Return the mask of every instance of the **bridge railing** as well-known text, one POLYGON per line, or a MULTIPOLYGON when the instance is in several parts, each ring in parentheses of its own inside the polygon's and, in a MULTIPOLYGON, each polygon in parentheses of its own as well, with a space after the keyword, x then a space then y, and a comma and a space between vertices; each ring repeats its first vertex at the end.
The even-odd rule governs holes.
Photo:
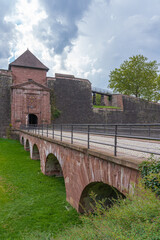
MULTIPOLYGON (((72 144, 77 144, 81 143, 89 149, 90 147, 94 148, 94 146, 101 146, 105 147, 106 146, 110 147, 114 151, 114 155, 117 156, 117 148, 122 149, 134 151, 156 155, 160 155, 160 151, 151 147, 142 147, 140 148, 134 144, 130 144, 125 141, 125 144, 121 143, 118 143, 118 139, 129 139, 140 140, 156 141, 156 143, 160 143, 160 124, 54 124, 50 125, 46 124, 40 125, 31 125, 27 126, 22 124, 21 129, 40 135, 54 139, 57 139, 61 141, 66 141, 72 144)), ((160 144, 159 147, 160 150, 160 144)))

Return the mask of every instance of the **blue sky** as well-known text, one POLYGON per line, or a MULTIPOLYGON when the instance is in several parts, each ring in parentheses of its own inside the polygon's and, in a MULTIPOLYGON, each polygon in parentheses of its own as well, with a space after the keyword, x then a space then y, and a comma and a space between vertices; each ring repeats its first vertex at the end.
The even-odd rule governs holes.
POLYGON ((110 71, 119 66, 123 61, 136 54, 142 54, 150 60, 156 60, 160 63, 160 1, 158 0, 100 0, 20 0, 0 0, 1 5, 0 12, 0 68, 7 69, 8 63, 19 56, 28 48, 50 69, 47 76, 54 76, 55 72, 73 74, 77 77, 86 78, 90 80, 93 86, 107 88, 110 71))

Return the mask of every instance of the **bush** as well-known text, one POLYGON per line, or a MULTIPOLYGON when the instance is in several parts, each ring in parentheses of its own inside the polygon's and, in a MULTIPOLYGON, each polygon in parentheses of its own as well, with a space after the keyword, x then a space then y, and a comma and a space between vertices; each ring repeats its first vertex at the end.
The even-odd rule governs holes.
POLYGON ((140 164, 139 168, 141 172, 141 175, 143 179, 144 184, 149 188, 151 188, 159 197, 160 195, 160 160, 155 160, 153 156, 153 154, 148 161, 145 161, 141 164, 140 164))
POLYGON ((57 237, 56 239, 61 240, 124 240, 129 240, 127 239, 136 240, 140 240, 144 239, 149 240, 160 240, 160 201, 150 189, 145 189, 140 183, 133 197, 129 196, 128 198, 124 200, 120 199, 114 204, 112 208, 106 210, 102 208, 102 202, 96 202, 96 208, 94 214, 87 215, 81 216, 82 223, 82 227, 74 227, 66 232, 57 237))

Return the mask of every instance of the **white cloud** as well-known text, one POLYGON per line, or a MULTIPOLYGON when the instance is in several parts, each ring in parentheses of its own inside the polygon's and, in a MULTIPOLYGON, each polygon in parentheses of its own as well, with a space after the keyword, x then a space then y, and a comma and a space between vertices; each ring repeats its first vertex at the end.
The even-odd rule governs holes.
POLYGON ((18 0, 12 1, 12 10, 7 8, 7 4, 8 0, 2 0, 4 8, 1 12, 0 20, 4 22, 0 27, 0 33, 4 33, 0 43, 0 64, 4 60, 4 56, 9 58, 9 52, 7 48, 13 49, 10 58, 17 57, 21 54, 28 48, 50 69, 49 76, 57 72, 73 74, 78 77, 88 78, 94 86, 103 87, 107 87, 107 83, 110 71, 121 64, 124 60, 133 55, 139 54, 143 54, 151 60, 157 60, 159 63, 160 49, 160 0, 130 0, 83 0, 79 1, 53 0, 18 0), (12 24, 12 28, 8 27, 12 24))
POLYGON ((79 22, 79 36, 75 42, 71 52, 67 56, 66 60, 68 72, 71 68, 73 72, 78 73, 88 77, 94 85, 107 88, 110 71, 117 67, 126 59, 133 55, 142 54, 153 60, 159 60, 160 48, 160 41, 159 43, 160 33, 159 27, 160 23, 160 2, 156 0, 150 1, 137 1, 139 0, 132 1, 122 0, 124 1, 116 0, 108 1, 102 0, 100 1, 94 0, 88 11, 83 19, 83 21, 79 22), (97 70, 101 68, 101 72, 97 70), (90 62, 87 60, 90 59, 90 62))

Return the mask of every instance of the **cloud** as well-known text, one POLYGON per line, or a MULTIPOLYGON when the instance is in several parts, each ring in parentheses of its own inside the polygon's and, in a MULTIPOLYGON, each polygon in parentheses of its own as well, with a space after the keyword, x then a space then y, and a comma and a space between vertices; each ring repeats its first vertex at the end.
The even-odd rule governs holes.
POLYGON ((160 49, 160 0, 130 0, 132 1, 124 0, 52 0, 1 0, 0 17, 0 33, 2 37, 0 39, 0 66, 3 67, 9 56, 12 60, 20 55, 28 48, 50 69, 49 75, 53 76, 55 72, 68 73, 80 77, 88 78, 94 86, 106 88, 108 84, 109 74, 115 67, 119 67, 122 62, 132 56, 138 54, 142 54, 152 60, 157 60, 159 63, 160 49), (12 50, 10 55, 10 48, 12 50))
POLYGON ((132 56, 138 54, 142 54, 150 59, 159 61, 160 51, 160 2, 156 0, 151 1, 147 0, 138 1, 138 0, 131 1, 125 0, 121 1, 117 0, 108 1, 104 0, 93 0, 87 12, 83 18, 83 20, 78 23, 78 37, 74 42, 71 53, 69 51, 67 57, 65 60, 66 69, 73 71, 72 73, 81 74, 81 78, 87 76, 94 86, 99 86, 103 88, 107 87, 109 78, 109 74, 115 67, 119 67, 122 62, 132 56))
POLYGON ((1 0, 0 15, 0 64, 1 68, 4 68, 8 63, 8 59, 10 55, 10 46, 12 39, 13 41, 14 35, 14 25, 9 23, 5 20, 5 16, 10 14, 14 5, 14 0, 11 0, 9 3, 5 0, 1 0))
POLYGON ((46 0, 41 0, 42 6, 44 6, 44 8, 48 16, 49 17, 42 21, 41 22, 34 30, 35 30, 36 37, 42 41, 46 46, 48 48, 55 52, 55 54, 62 54, 63 50, 68 46, 71 50, 73 38, 74 39, 76 39, 78 35, 78 29, 77 25, 78 21, 80 21, 83 16, 84 13, 88 8, 90 4, 91 0, 83 0, 79 1, 71 0, 65 1, 67 0, 52 0, 54 1, 46 0))

